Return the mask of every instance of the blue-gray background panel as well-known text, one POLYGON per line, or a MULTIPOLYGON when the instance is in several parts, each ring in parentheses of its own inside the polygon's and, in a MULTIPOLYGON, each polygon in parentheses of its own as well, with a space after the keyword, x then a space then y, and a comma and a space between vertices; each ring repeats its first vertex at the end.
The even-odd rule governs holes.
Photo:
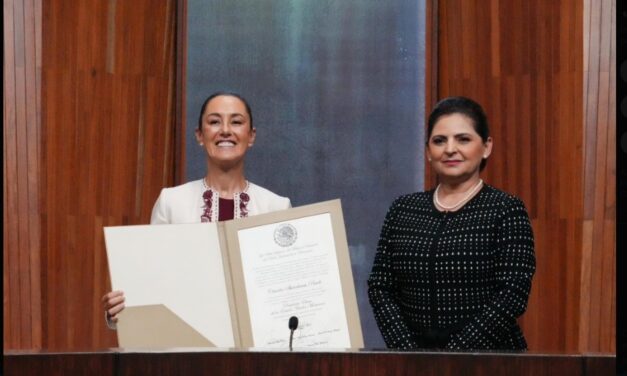
POLYGON ((257 142, 247 155, 246 175, 249 180, 291 199, 293 207, 336 198, 341 198, 365 343, 368 348, 385 347, 367 299, 367 279, 371 268, 382 221, 392 200, 399 195, 419 190, 423 187, 425 34, 425 0, 376 1, 372 0, 313 1, 301 0, 189 0, 188 5, 188 53, 186 107, 186 168, 188 181, 204 176, 206 167, 204 156, 193 136, 201 103, 213 91, 235 91, 249 100, 257 130, 257 142))

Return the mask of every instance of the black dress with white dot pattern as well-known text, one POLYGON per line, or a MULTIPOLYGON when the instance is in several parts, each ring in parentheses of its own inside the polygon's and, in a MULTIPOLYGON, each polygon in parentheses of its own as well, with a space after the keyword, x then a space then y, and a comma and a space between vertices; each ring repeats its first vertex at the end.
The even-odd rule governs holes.
POLYGON ((438 212, 433 203, 434 190, 401 196, 394 201, 384 221, 371 274, 368 281, 369 297, 379 328, 388 347, 398 349, 437 348, 452 350, 525 350, 527 345, 516 319, 525 312, 535 267, 535 259, 533 233, 527 212, 521 200, 486 184, 476 196, 456 212, 438 212))

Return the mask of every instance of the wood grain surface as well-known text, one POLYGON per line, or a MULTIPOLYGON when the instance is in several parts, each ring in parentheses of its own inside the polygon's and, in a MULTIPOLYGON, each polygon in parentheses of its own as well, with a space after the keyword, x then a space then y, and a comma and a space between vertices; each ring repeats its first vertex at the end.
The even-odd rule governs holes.
MULTIPOLYGON (((152 1, 86 0, 82 2, 22 0, 4 0, 4 150, 3 307, 4 349, 90 349, 116 346, 115 334, 105 328, 99 298, 110 288, 102 226, 147 223, 153 203, 162 188, 180 182, 183 172, 184 68, 177 63, 185 50, 182 34, 186 0, 152 1)), ((438 99, 451 95, 469 95, 485 105, 496 147, 483 177, 488 183, 522 197, 529 211, 536 238, 537 268, 528 309, 521 322, 532 351, 592 351, 615 352, 615 134, 615 0, 467 0, 427 0, 427 111, 438 99)), ((429 188, 437 182, 429 170, 426 180, 429 188)), ((315 367, 334 367, 333 362, 315 367)))
MULTIPOLYGON (((434 0, 427 3, 436 8, 429 32, 437 34, 429 49, 438 56, 427 61, 427 84, 437 75, 437 85, 428 85, 427 114, 438 99, 454 95, 470 96, 482 104, 487 113, 495 148, 483 176, 486 182, 520 197, 527 206, 535 233, 537 265, 528 310, 521 320, 530 348, 543 351, 571 350, 615 352, 615 244, 615 86, 615 1, 566 0, 552 1, 494 0, 486 1, 434 0)), ((431 170, 427 168, 426 189, 438 183, 431 170)))

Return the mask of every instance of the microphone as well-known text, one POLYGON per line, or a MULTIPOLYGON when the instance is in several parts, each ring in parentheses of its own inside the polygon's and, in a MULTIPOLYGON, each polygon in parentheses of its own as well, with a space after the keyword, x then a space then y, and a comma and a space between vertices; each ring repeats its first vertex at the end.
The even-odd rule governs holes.
POLYGON ((292 316, 289 320, 288 326, 290 330, 289 347, 290 351, 292 351, 292 343, 294 330, 298 327, 298 319, 296 316, 292 316))

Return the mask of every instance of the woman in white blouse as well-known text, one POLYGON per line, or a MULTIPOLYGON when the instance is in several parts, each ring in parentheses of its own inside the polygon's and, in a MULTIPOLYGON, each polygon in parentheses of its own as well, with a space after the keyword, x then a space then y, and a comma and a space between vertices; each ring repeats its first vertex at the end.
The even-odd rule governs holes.
MULTIPOLYGON (((153 208, 150 224, 160 224, 214 222, 239 218, 291 208, 290 199, 275 194, 246 180, 244 173, 244 161, 246 153, 253 145, 256 137, 251 108, 245 99, 238 94, 220 92, 210 95, 204 102, 200 112, 196 134, 196 139, 199 145, 206 152, 207 173, 205 178, 174 187, 163 189, 153 208)), ((114 329, 119 314, 124 308, 124 296, 122 291, 113 291, 104 295, 102 299, 108 326, 114 329)))

